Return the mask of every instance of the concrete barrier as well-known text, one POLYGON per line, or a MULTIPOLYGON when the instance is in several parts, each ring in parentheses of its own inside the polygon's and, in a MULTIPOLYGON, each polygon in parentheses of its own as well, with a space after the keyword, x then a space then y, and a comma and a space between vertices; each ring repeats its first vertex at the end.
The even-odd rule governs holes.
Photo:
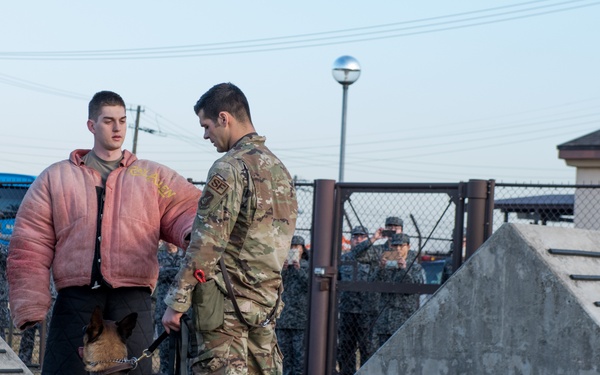
POLYGON ((600 308, 594 304, 600 300, 600 281, 593 281, 600 273, 600 232, 587 230, 529 225, 505 224, 490 237, 476 252, 371 358, 356 374, 362 375, 435 374, 600 374, 600 308), (563 254, 550 249, 581 251, 575 254, 563 254))
POLYGON ((6 342, 0 337, 0 374, 17 374, 34 375, 25 365, 19 358, 18 356, 6 342))

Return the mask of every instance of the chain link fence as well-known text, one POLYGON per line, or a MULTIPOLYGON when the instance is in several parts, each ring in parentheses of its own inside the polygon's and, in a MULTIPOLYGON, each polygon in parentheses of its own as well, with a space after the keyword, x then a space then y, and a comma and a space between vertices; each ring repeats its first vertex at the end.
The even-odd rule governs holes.
POLYGON ((461 201, 459 184, 440 185, 406 184, 373 187, 365 186, 338 190, 338 194, 343 194, 342 245, 339 256, 338 289, 338 313, 336 370, 341 374, 354 374, 383 343, 409 318, 428 297, 427 293, 408 292, 399 288, 403 284, 438 284, 442 283, 444 266, 451 264, 450 257, 453 250, 453 234, 456 230, 457 213, 462 213, 464 208, 456 205, 461 201), (374 241, 373 237, 379 228, 399 232, 398 223, 404 236, 389 236, 374 241), (366 228, 367 236, 352 235, 352 228, 366 228))
MULTIPOLYGON (((343 230, 344 238, 355 225, 366 226, 371 236, 376 228, 383 226, 385 218, 389 216, 398 216, 404 220, 404 233, 409 235, 411 252, 417 252, 407 258, 408 266, 411 259, 416 259, 415 264, 425 271, 424 282, 428 284, 441 284, 452 274, 450 257, 457 244, 463 244, 462 254, 463 258, 466 230, 457 226, 457 199, 445 193, 436 193, 433 188, 428 192, 420 191, 412 193, 408 187, 404 192, 355 192, 345 200, 343 210, 343 230), (454 233, 462 233, 464 238, 456 239, 454 233)), ((381 280, 381 272, 388 272, 387 282, 421 282, 418 277, 410 277, 410 270, 403 272, 384 270, 385 263, 367 262, 363 259, 344 260, 346 251, 353 246, 359 246, 344 240, 340 265, 341 280, 338 284, 339 295, 338 316, 337 360, 336 369, 340 374, 353 374, 384 341, 404 323, 429 296, 423 293, 418 300, 409 294, 391 295, 376 287, 376 282, 381 280), (372 285, 367 286, 355 283, 343 281, 360 281, 361 279, 372 285), (345 269, 353 271, 353 276, 344 273, 345 269), (389 272, 397 272, 398 277, 390 276, 389 272)), ((600 230, 600 185, 493 184, 493 232, 505 223, 554 226, 600 230)), ((381 241, 373 243, 385 248, 381 241)), ((380 251, 380 258, 385 256, 385 251, 380 251)), ((393 286, 383 286, 391 291, 393 286)))
POLYGON ((494 230, 498 229, 505 222, 579 228, 596 230, 600 229, 600 185, 543 185, 521 184, 495 184, 494 217, 494 230))
MULTIPOLYGON (((447 190, 436 190, 433 184, 415 184, 412 190, 407 188, 385 191, 373 191, 358 189, 343 199, 342 242, 339 256, 337 370, 343 374, 355 372, 380 345, 376 332, 393 332, 428 298, 426 294, 410 298, 411 294, 392 292, 380 288, 369 288, 368 284, 417 282, 432 285, 440 285, 452 272, 449 260, 455 245, 462 243, 462 239, 456 239, 455 233, 463 233, 463 224, 457 229, 457 217, 465 214, 458 209, 462 197, 447 190), (385 218, 395 215, 403 220, 403 231, 409 237, 410 253, 407 263, 413 270, 388 271, 389 280, 377 276, 376 268, 383 267, 383 263, 362 262, 342 254, 350 254, 353 245, 351 232, 355 226, 364 226, 371 237, 378 228, 385 226, 385 218), (381 326, 388 326, 388 330, 381 330, 381 326)), ((493 231, 497 230, 504 222, 600 230, 600 185, 546 185, 497 183, 494 190, 493 231)), ((33 339, 12 329, 8 308, 6 269, 7 246, 18 207, 29 185, 21 182, 1 182, 0 190, 0 332, 17 353, 23 353, 24 362, 36 371, 40 363, 39 347, 42 341, 39 329, 33 332, 33 339), (27 349, 19 348, 25 337, 27 346, 31 342, 31 358, 27 359, 27 349)), ((314 183, 309 182, 296 182, 299 211, 296 234, 303 237, 310 253, 313 216, 314 183)), ((371 247, 380 250, 379 261, 384 257, 385 240, 378 240, 371 247)), ((202 189, 205 183, 189 181, 202 189)), ((158 368, 158 357, 154 356, 154 370, 158 368)))

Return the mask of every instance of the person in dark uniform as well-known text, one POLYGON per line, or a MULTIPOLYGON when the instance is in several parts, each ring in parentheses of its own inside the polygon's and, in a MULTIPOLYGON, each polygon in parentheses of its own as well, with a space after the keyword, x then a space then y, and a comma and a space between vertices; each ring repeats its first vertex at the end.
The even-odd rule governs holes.
POLYGON ((284 289, 281 297, 285 307, 276 322, 276 332, 279 346, 283 355, 283 375, 299 375, 303 374, 305 346, 304 340, 308 317, 308 301, 309 265, 304 238, 296 235, 292 238, 289 256, 284 263, 282 274, 284 289))

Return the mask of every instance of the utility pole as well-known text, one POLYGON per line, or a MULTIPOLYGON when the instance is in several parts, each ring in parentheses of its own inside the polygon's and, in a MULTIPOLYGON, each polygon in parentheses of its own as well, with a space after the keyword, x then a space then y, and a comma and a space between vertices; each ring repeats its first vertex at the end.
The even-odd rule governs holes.
POLYGON ((139 125, 140 115, 141 111, 141 107, 139 104, 137 107, 135 124, 134 135, 132 151, 133 154, 136 154, 139 125))

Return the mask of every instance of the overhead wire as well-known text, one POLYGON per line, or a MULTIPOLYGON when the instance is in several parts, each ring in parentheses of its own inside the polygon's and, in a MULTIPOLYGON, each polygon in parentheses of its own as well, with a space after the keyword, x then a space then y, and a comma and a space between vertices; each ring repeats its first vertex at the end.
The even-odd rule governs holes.
POLYGON ((0 83, 2 83, 13 86, 46 94, 49 94, 57 96, 61 96, 73 99, 84 100, 90 100, 85 96, 75 92, 59 89, 45 85, 23 79, 0 73, 0 83))
MULTIPOLYGON (((359 30, 372 30, 378 28, 428 21, 474 14, 496 10, 541 3, 547 0, 541 1, 534 1, 481 10, 460 13, 449 15, 383 25, 379 25, 350 29, 319 33, 303 34, 300 36, 307 36, 324 35, 343 32, 355 32, 359 30)), ((69 91, 57 89, 47 86, 5 75, 0 73, 0 83, 3 83, 27 89, 49 94, 67 97, 75 99, 88 100, 87 96, 69 91)), ((441 25, 487 18, 528 11, 544 9, 551 7, 563 6, 576 3, 580 3, 585 0, 573 0, 522 9, 475 17, 465 18, 458 20, 444 22, 430 25, 441 25)), ((168 123, 170 121, 155 113, 154 121, 150 115, 141 115, 146 121, 152 123, 159 129, 159 134, 179 139, 194 146, 207 144, 204 142, 197 142, 188 136, 177 131, 169 132, 161 130, 159 119, 168 123)), ((554 9, 550 12, 564 11, 589 6, 598 5, 600 2, 588 2, 575 7, 554 9)), ((268 38, 246 41, 252 43, 256 41, 281 40, 288 38, 295 38, 299 36, 289 36, 285 37, 280 37, 268 38)), ((389 139, 384 141, 362 142, 354 145, 362 145, 388 143, 395 141, 389 139)), ((390 30, 379 30, 367 33, 362 33, 361 35, 371 35, 379 33, 390 32, 390 30)), ((337 156, 337 154, 320 154, 313 155, 322 161, 324 156, 337 156)), ((428 25, 423 26, 412 26, 408 28, 393 29, 392 31, 405 31, 417 27, 424 27, 428 25)), ((521 17, 511 18, 514 19, 551 13, 549 12, 541 12, 543 13, 529 14, 521 17)), ((210 43, 211 46, 218 45, 240 43, 242 42, 230 42, 226 43, 210 43)), ((382 159, 372 159, 368 160, 363 158, 364 163, 376 161, 380 161, 382 159)), ((312 149, 326 148, 330 148, 331 146, 316 146, 312 149)), ((61 54, 69 51, 47 52, 53 54, 61 54)), ((419 155, 412 155, 411 157, 427 156, 429 154, 421 154, 419 155)), ((437 147, 444 146, 444 144, 436 144, 429 147, 437 147)), ((113 50, 114 53, 121 53, 126 50, 113 50)), ((71 51, 79 53, 87 53, 91 51, 71 51)), ((482 139, 473 139, 468 142, 480 141, 482 139)), ((199 135, 192 132, 187 133, 193 136, 199 135)), ((511 127, 520 127, 524 125, 511 125, 511 127)), ((465 151, 464 147, 463 149, 454 151, 454 152, 465 151)), ((163 47, 173 49, 180 47, 163 47)), ((431 30, 427 32, 441 31, 439 30, 431 30)), ((0 53, 1 60, 4 53, 0 53)), ((487 145, 481 147, 495 147, 487 145)), ((337 35, 331 38, 340 38, 337 35)), ((445 150, 444 153, 453 152, 445 150)), ((135 49, 132 51, 139 50, 145 50, 143 49, 135 49)), ((350 36, 356 36, 359 34, 353 34, 350 36)), ((306 154, 304 154, 304 160, 306 160, 306 154)), ((201 45, 196 45, 192 47, 203 46, 201 45)), ((387 150, 378 150, 378 152, 385 151, 387 150)), ((475 25, 469 25, 464 27, 469 27, 475 25)), ((426 137, 430 140, 433 137, 426 137)), ((500 21, 505 21, 509 19, 504 19, 500 21)), ((199 137, 198 141, 203 140, 199 137)), ((464 135, 469 132, 463 132, 464 135)), ((420 150, 425 147, 419 147, 420 150)), ((176 128, 177 124, 173 123, 176 128)), ((497 20, 493 22, 501 22, 497 20)), ((454 133, 450 135, 458 135, 454 133)), ((406 141, 406 137, 402 140, 406 141)), ((306 152, 306 148, 302 151, 306 152)))
POLYGON ((252 53, 315 47, 337 44, 343 44, 402 37, 484 25, 534 17, 588 7, 600 5, 600 1, 572 0, 489 14, 421 25, 399 27, 395 26, 463 16, 508 8, 540 3, 548 0, 540 0, 448 15, 388 24, 316 33, 228 42, 175 46, 110 50, 59 51, 0 52, 0 59, 9 60, 128 60, 178 58, 252 53), (508 16, 527 12, 534 12, 515 16, 488 20, 484 22, 472 22, 478 20, 508 16), (445 27, 447 25, 471 22, 471 23, 445 27), (583 3, 578 5, 568 6, 569 4, 583 3), (410 30, 429 28, 424 30, 412 31, 410 30), (384 29, 364 32, 373 29, 384 29))
MULTIPOLYGON (((416 20, 403 21, 384 24, 342 29, 338 30, 306 33, 286 36, 269 37, 236 41, 224 42, 215 42, 177 46, 155 47, 138 48, 116 49, 107 49, 82 51, 78 50, 64 51, 25 52, 17 52, 24 54, 37 54, 42 53, 52 55, 59 54, 86 54, 91 53, 98 54, 113 53, 118 54, 129 51, 134 52, 159 51, 168 50, 186 50, 200 47, 250 43, 279 40, 292 39, 324 35, 335 34, 388 27, 441 19, 496 10, 549 1, 551 0, 536 0, 527 2, 512 4, 480 10, 456 13, 448 15, 424 18, 416 20)), ((0 55, 5 54, 11 54, 15 52, 0 52, 0 55)))

